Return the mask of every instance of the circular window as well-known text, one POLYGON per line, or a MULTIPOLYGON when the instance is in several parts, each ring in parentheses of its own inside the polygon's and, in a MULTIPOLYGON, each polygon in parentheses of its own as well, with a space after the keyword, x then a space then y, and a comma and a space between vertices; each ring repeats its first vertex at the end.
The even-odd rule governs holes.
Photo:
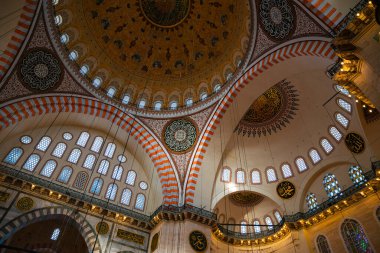
POLYGON ((72 139, 73 137, 71 133, 66 132, 66 133, 63 134, 63 139, 68 140, 68 141, 72 139))
POLYGON ((126 162, 127 160, 126 156, 122 155, 119 155, 118 157, 118 161, 122 163, 126 162))
POLYGON ((30 144, 32 142, 32 138, 29 136, 22 136, 20 139, 21 143, 26 144, 30 144))
POLYGON ((142 181, 139 183, 139 187, 143 190, 146 190, 148 188, 148 184, 146 182, 142 181))

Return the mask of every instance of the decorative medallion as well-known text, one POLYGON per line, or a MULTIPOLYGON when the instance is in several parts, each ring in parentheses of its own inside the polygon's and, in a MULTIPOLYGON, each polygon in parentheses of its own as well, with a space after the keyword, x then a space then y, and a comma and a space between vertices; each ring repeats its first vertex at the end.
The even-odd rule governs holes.
POLYGON ((290 3, 286 0, 262 0, 260 4, 260 20, 263 26, 265 31, 273 38, 278 40, 282 40, 290 36, 293 31, 294 31, 295 25, 294 26, 295 17, 293 8, 290 3))
POLYGON ((197 136, 197 130, 195 124, 191 121, 187 119, 177 119, 168 123, 164 131, 164 139, 165 143, 172 151, 177 152, 184 152, 191 148, 194 144, 196 140, 197 136))
POLYGON ((151 252, 154 252, 158 247, 158 245, 160 233, 159 232, 155 234, 152 239, 151 244, 151 248, 150 246, 151 252))
POLYGON ((298 94, 294 87, 289 81, 284 80, 269 89, 254 101, 239 123, 235 130, 239 134, 251 136, 255 137, 257 134, 258 136, 271 134, 280 130, 290 123, 290 120, 294 118, 298 109, 298 94))
POLYGON ((19 199, 16 205, 17 209, 18 209, 23 212, 28 211, 32 209, 34 205, 34 203, 33 199, 32 199, 28 197, 23 197, 19 199))
POLYGON ((28 52, 22 60, 20 66, 19 70, 19 74, 24 85, 28 88, 35 91, 45 91, 51 89, 55 87, 59 81, 62 75, 62 71, 58 60, 53 54, 48 51, 44 49, 35 49, 28 52))
POLYGON ((202 232, 198 231, 192 231, 189 236, 189 240, 190 244, 195 251, 201 252, 207 249, 207 240, 205 236, 202 232))
POLYGON ((98 234, 103 235, 107 234, 109 230, 109 226, 108 223, 104 222, 99 222, 96 226, 96 232, 97 230, 98 234))
POLYGON ((242 191, 244 192, 239 192, 231 194, 229 197, 232 202, 237 205, 242 206, 254 206, 260 203, 264 198, 263 196, 256 194, 252 192, 242 191))
POLYGON ((153 24, 160 27, 165 27, 169 28, 177 25, 184 21, 188 15, 191 8, 191 0, 164 0, 166 1, 158 0, 139 0, 141 9, 145 18, 146 18, 153 24))
POLYGON ((364 151, 365 147, 365 142, 363 138, 358 134, 351 132, 352 133, 348 133, 345 138, 345 142, 348 149, 353 153, 358 154, 364 151))
POLYGON ((287 181, 283 181, 277 185, 277 193, 281 198, 285 199, 289 199, 293 197, 295 193, 296 190, 294 185, 291 182, 287 181))

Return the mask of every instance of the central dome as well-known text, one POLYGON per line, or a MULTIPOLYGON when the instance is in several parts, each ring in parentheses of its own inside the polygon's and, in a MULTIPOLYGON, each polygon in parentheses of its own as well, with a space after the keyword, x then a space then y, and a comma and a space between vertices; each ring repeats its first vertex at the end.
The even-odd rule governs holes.
POLYGON ((144 15, 148 20, 159 27, 172 27, 177 25, 181 23, 188 15, 190 10, 191 4, 191 0, 140 0, 140 5, 144 15))
POLYGON ((88 64, 90 71, 86 74, 92 79, 99 77, 103 80, 99 90, 107 92, 110 86, 116 88, 115 97, 121 99, 127 92, 130 96, 129 103, 137 104, 141 98, 145 99, 145 107, 154 107, 155 101, 159 100, 163 101, 161 109, 169 106, 170 102, 174 100, 179 107, 185 105, 189 97, 194 102, 205 98, 204 94, 209 95, 233 77, 236 71, 244 60, 250 37, 250 5, 247 0, 237 1, 221 0, 217 1, 169 0, 107 0, 89 1, 80 0, 67 2, 55 6, 55 14, 63 16, 63 23, 60 28, 62 34, 66 33, 71 37, 66 45, 69 50, 76 50, 79 56, 77 62, 81 65, 88 64))

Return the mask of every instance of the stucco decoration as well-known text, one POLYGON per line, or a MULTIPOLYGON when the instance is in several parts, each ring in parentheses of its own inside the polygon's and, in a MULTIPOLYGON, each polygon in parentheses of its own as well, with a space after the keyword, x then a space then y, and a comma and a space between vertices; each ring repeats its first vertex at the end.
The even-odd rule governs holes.
POLYGON ((168 123, 165 128, 164 135, 164 141, 168 148, 175 152, 184 152, 191 148, 194 144, 196 140, 197 136, 197 129, 194 123, 187 119, 177 119, 168 123))

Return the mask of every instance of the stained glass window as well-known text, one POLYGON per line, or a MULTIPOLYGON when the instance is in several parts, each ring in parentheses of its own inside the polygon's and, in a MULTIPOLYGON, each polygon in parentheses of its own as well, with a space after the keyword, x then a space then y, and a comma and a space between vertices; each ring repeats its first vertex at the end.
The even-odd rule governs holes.
POLYGON ((108 143, 108 144, 104 153, 104 157, 105 156, 109 158, 112 158, 114 154, 116 147, 117 146, 113 143, 108 143))
POLYGON ((247 222, 246 221, 242 221, 241 224, 241 229, 240 230, 241 234, 246 234, 247 232, 247 222))
POLYGON ((72 169, 71 168, 66 166, 67 167, 64 167, 61 171, 60 175, 58 176, 57 181, 61 182, 62 183, 68 183, 68 182, 70 178, 72 173, 72 169))
POLYGON ((317 164, 320 160, 321 162, 321 158, 317 150, 316 149, 312 149, 309 151, 309 155, 313 163, 313 164, 317 164))
POLYGON ((330 141, 325 138, 323 138, 320 143, 321 143, 321 145, 324 150, 327 154, 330 154, 332 152, 333 148, 332 143, 331 145, 330 141))
POLYGON ((231 180, 231 170, 229 168, 225 167, 224 169, 223 167, 222 174, 222 182, 230 182, 231 180))
POLYGON ((253 224, 254 226, 254 232, 256 233, 260 233, 261 231, 260 223, 259 220, 254 220, 253 224))
POLYGON ((88 174, 84 172, 79 172, 77 175, 75 180, 73 186, 74 187, 81 190, 84 189, 85 186, 87 182, 88 178, 88 174))
POLYGON ((354 184, 360 184, 366 182, 365 175, 364 177, 362 169, 358 166, 351 166, 349 169, 349 174, 350 178, 354 184))
POLYGON ((65 143, 58 143, 54 149, 52 155, 59 158, 63 158, 62 157, 65 151, 67 146, 66 145, 65 143))
POLYGON ((40 160, 40 156, 36 154, 31 154, 25 163, 24 162, 23 168, 29 171, 34 171, 35 167, 36 167, 40 160))
POLYGON ((131 205, 130 204, 132 193, 130 189, 125 188, 122 193, 121 200, 121 204, 127 205, 131 205))
POLYGON ((100 150, 102 146, 103 142, 103 138, 99 136, 95 137, 95 138, 90 149, 90 150, 94 152, 99 153, 100 150))
POLYGON ((331 251, 326 237, 322 235, 319 235, 317 238, 317 245, 319 252, 320 253, 331 253, 331 251))
POLYGON ((126 180, 126 184, 130 185, 134 185, 135 183, 136 177, 137 175, 135 171, 130 170, 130 172, 129 170, 127 176, 126 180))
POLYGON ((16 147, 12 149, 5 158, 4 161, 6 163, 13 165, 15 165, 18 161, 22 155, 23 154, 23 150, 20 148, 16 147))
POLYGON ((90 136, 89 133, 85 132, 82 132, 77 141, 76 144, 82 147, 85 147, 87 143, 90 136))
POLYGON ((30 136, 24 135, 26 136, 22 136, 20 139, 21 143, 26 144, 30 144, 32 142, 32 138, 30 136))
POLYGON ((115 179, 120 181, 122 176, 123 171, 123 167, 121 166, 115 166, 112 174, 112 179, 115 179))
POLYGON ((144 210, 145 202, 145 196, 143 194, 139 193, 136 198, 135 206, 135 210, 136 209, 143 211, 144 210))
POLYGON ((280 223, 282 220, 281 214, 277 211, 274 211, 274 215, 278 223, 280 223))
POLYGON ((241 170, 238 170, 236 173, 236 182, 241 184, 245 183, 245 172, 241 170))
POLYGON ((253 170, 251 173, 251 182, 254 184, 260 184, 261 182, 261 176, 259 171, 257 170, 253 170))
POLYGON ((302 172, 308 169, 308 167, 305 161, 302 157, 298 157, 295 162, 297 167, 300 173, 301 172, 302 172))
POLYGON ((346 111, 351 113, 352 109, 352 107, 350 103, 343 99, 340 99, 340 97, 337 101, 338 105, 343 109, 346 111))
POLYGON ((90 192, 91 193, 98 195, 100 194, 103 183, 103 180, 100 178, 95 178, 91 187, 90 192))
POLYGON ((107 191, 105 197, 106 199, 115 200, 116 195, 117 191, 118 188, 116 184, 110 184, 107 189, 107 191))
POLYGON ((55 169, 57 165, 57 164, 54 160, 50 160, 46 162, 43 168, 40 173, 43 176, 47 177, 51 177, 51 176, 55 169))
POLYGON ((37 144, 36 149, 42 151, 46 151, 48 148, 51 142, 51 138, 47 136, 43 136, 45 137, 42 137, 39 143, 37 144))
POLYGON ((265 222, 269 230, 272 230, 273 228, 273 223, 272 219, 268 216, 265 218, 265 222))
POLYGON ((59 228, 55 228, 52 234, 50 239, 54 241, 56 241, 58 238, 60 234, 60 229, 59 228))
POLYGON ((161 110, 163 102, 162 104, 162 101, 156 101, 154 104, 154 110, 159 110, 157 111, 161 110))
POLYGON ((345 244, 347 248, 350 253, 373 253, 375 252, 372 248, 369 243, 369 241, 363 229, 360 224, 356 221, 351 219, 346 219, 343 223, 341 227, 341 231, 344 239, 345 244))
POLYGON ((329 128, 329 132, 332 137, 338 142, 342 139, 342 133, 335 127, 333 126, 329 128))
POLYGON ((267 178, 268 182, 273 182, 277 181, 277 176, 275 171, 274 168, 268 168, 266 171, 267 178))
POLYGON ((335 175, 331 174, 327 174, 324 178, 323 181, 323 185, 325 190, 327 194, 330 198, 338 195, 341 191, 341 189, 335 175))
POLYGON ((81 150, 75 148, 75 149, 72 150, 69 156, 67 161, 68 161, 74 164, 78 164, 77 163, 81 155, 81 150))
POLYGON ((335 116, 336 119, 338 123, 344 127, 344 128, 348 128, 349 122, 349 121, 346 117, 339 113, 338 112, 335 116))
POLYGON ((309 209, 310 210, 311 210, 317 207, 318 205, 318 203, 316 197, 314 193, 308 193, 308 195, 306 197, 306 202, 309 209))
POLYGON ((281 167, 282 173, 284 177, 284 178, 288 178, 293 176, 293 173, 289 164, 285 163, 287 164, 283 164, 281 167))
POLYGON ((110 165, 109 161, 105 160, 102 160, 100 163, 99 167, 98 168, 98 173, 103 174, 101 175, 106 175, 110 165))
POLYGON ((87 155, 87 156, 83 164, 83 167, 87 169, 92 170, 93 167, 95 163, 96 158, 95 155, 91 154, 87 155))

